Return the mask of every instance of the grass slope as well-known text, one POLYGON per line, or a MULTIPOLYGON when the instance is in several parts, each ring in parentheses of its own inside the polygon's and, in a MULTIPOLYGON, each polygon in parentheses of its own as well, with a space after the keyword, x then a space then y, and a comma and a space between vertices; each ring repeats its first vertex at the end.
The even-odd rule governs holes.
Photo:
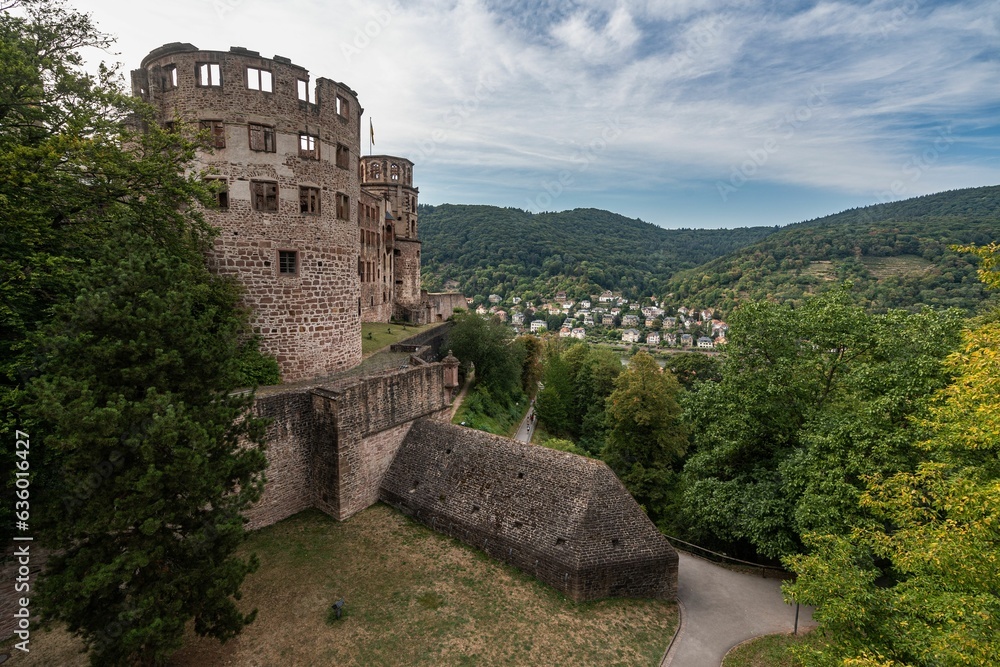
MULTIPOLYGON (((246 580, 241 607, 259 609, 259 617, 242 635, 224 645, 197 638, 192 631, 170 663, 178 667, 210 667, 214 665, 443 665, 655 665, 659 661, 678 619, 673 602, 646 600, 614 600, 577 604, 532 578, 411 521, 384 505, 375 505, 341 524, 316 511, 305 512, 251 535, 245 549, 258 553, 262 567, 246 580), (327 608, 341 596, 346 599, 345 614, 338 622, 326 623, 327 608)), ((32 633, 32 653, 14 655, 7 665, 86 665, 77 641, 64 631, 32 633)))

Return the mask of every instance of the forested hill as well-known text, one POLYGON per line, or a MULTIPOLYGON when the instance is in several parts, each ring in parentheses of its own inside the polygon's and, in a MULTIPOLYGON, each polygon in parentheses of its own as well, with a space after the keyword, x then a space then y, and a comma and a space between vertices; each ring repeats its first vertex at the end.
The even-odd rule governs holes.
POLYGON ((467 296, 496 294, 525 296, 533 292, 547 297, 565 289, 570 297, 579 298, 609 289, 631 297, 664 293, 669 278, 679 270, 692 268, 773 234, 777 228, 763 227, 722 230, 683 229, 672 230, 598 209, 578 209, 564 212, 533 214, 519 209, 477 205, 455 205, 419 206, 420 235, 423 243, 422 271, 424 286, 433 291, 441 290, 447 280, 456 280, 467 296))
POLYGON ((986 296, 975 274, 975 259, 948 249, 951 244, 985 243, 1000 240, 1000 185, 958 190, 857 209, 785 227, 766 238, 696 268, 680 272, 668 281, 667 293, 675 300, 696 305, 712 305, 729 311, 740 300, 768 298, 780 301, 797 301, 804 296, 851 279, 856 300, 876 312, 888 308, 959 307, 973 312, 986 296))

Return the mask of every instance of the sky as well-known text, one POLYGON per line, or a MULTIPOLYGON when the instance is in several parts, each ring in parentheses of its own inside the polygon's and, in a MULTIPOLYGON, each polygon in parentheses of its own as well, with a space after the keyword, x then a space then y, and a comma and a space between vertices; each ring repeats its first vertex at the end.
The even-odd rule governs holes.
POLYGON ((113 0, 68 0, 117 40, 113 53, 88 53, 88 62, 120 62, 125 75, 151 50, 169 42, 188 42, 208 51, 243 46, 269 57, 278 53, 320 76, 344 82, 356 91, 375 132, 374 152, 413 159, 421 204, 490 204, 541 212, 587 207, 606 209, 668 228, 706 228, 788 224, 862 206, 958 188, 1000 184, 1000 2, 841 1, 651 0, 284 0, 174 0, 154 3, 113 0))

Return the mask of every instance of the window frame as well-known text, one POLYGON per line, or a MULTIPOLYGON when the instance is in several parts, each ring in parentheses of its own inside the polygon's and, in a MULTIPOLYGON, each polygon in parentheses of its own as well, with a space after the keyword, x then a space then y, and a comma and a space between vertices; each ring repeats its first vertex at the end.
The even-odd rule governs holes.
POLYGON ((274 93, 274 76, 272 71, 260 67, 248 66, 245 67, 246 73, 246 79, 247 89, 261 92, 270 93, 274 93), (263 87, 266 80, 268 88, 263 87))
POLYGON ((310 186, 299 185, 299 191, 300 213, 303 215, 316 216, 320 215, 322 207, 321 202, 322 196, 320 187, 310 186))
POLYGON ((336 166, 345 170, 350 169, 350 148, 343 144, 337 142, 336 149, 335 162, 336 166))
POLYGON ((162 90, 166 91, 178 89, 179 77, 178 70, 176 64, 165 65, 163 69, 162 90))
POLYGON ((255 180, 250 180, 251 209, 255 211, 260 212, 278 212, 280 207, 280 189, 277 181, 265 180, 255 180), (273 208, 266 207, 270 196, 265 188, 262 194, 264 206, 259 208, 258 203, 258 195, 254 190, 258 186, 273 186, 273 208))
MULTIPOLYGON (((276 272, 279 277, 297 277, 301 275, 301 269, 300 252, 296 249, 281 248, 276 250, 276 272), (283 261, 283 260, 290 256, 294 269, 290 271, 283 270, 283 261)), ((287 260, 284 264, 287 267, 287 260)))
POLYGON ((248 146, 252 151, 274 153, 276 152, 276 130, 274 126, 267 125, 259 123, 248 123, 248 146), (254 134, 256 129, 260 134, 260 140, 257 145, 263 145, 263 148, 255 147, 254 134))
POLYGON ((221 64, 213 62, 196 62, 196 86, 204 88, 221 88, 223 84, 222 79, 221 64), (208 78, 202 76, 203 69, 208 78), (216 77, 212 76, 214 70, 216 77))
POLYGON ((299 158, 320 160, 320 140, 319 136, 310 134, 307 132, 299 132, 299 158), (302 146, 305 142, 306 146, 302 146), (309 148, 310 144, 313 147, 309 148))
POLYGON ((224 176, 208 176, 203 179, 205 183, 211 187, 211 184, 220 183, 224 186, 224 189, 217 190, 213 189, 213 193, 217 204, 217 210, 224 211, 228 211, 230 207, 229 186, 228 178, 224 176))
POLYGON ((338 191, 335 196, 336 206, 336 217, 340 220, 350 220, 350 199, 348 195, 338 191))
POLYGON ((200 119, 199 126, 202 131, 208 130, 210 134, 210 145, 217 149, 226 147, 225 134, 225 124, 223 120, 219 119, 200 119))

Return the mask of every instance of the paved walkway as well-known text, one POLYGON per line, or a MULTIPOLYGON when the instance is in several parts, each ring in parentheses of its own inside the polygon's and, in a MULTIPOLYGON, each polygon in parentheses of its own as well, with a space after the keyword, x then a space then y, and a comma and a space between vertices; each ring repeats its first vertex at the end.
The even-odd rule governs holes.
MULTIPOLYGON (((681 612, 681 628, 660 667, 719 667, 724 656, 731 648, 745 640, 762 635, 793 632, 795 617, 795 606, 784 603, 780 590, 780 581, 732 571, 680 551, 678 599, 681 612)), ((812 619, 812 608, 803 606, 799 612, 799 631, 816 626, 812 619)))
POLYGON ((515 440, 524 443, 529 443, 533 434, 536 423, 533 410, 534 400, 532 400, 527 413, 521 423, 515 436, 515 440))

